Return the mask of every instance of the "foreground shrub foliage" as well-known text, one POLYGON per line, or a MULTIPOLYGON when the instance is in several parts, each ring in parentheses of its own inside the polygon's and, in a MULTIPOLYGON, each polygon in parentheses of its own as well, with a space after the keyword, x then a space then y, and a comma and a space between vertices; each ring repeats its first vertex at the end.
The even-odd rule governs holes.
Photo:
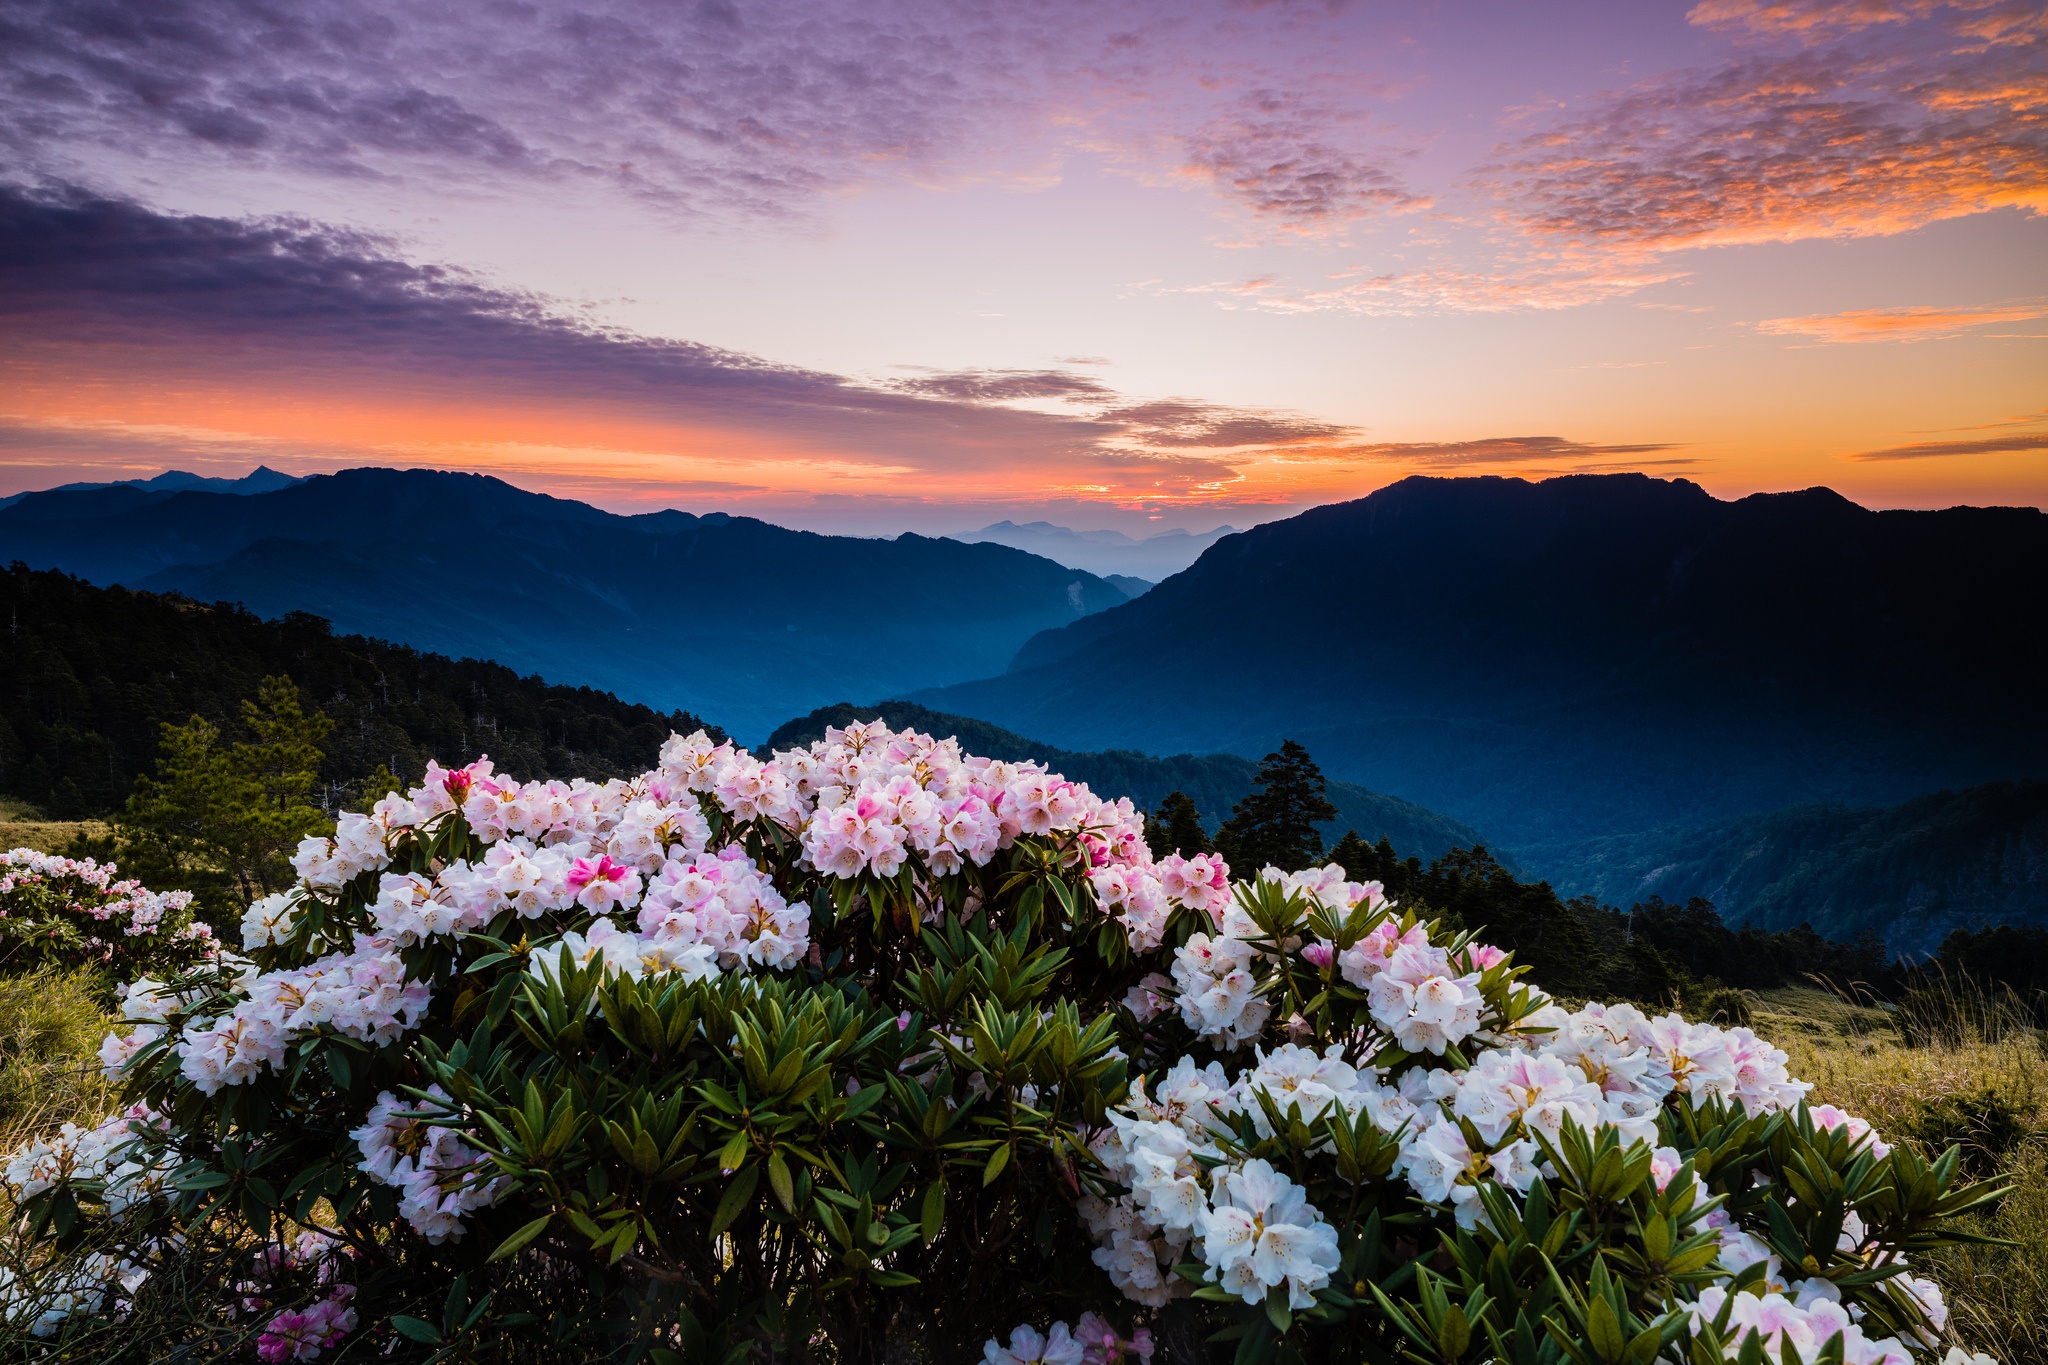
POLYGON ((242 926, 246 954, 131 987, 105 1057, 132 1108, 17 1153, 6 1173, 22 1214, 51 1250, 41 1275, 8 1285, 10 1314, 56 1341, 137 1307, 178 1249, 231 1228, 248 1268, 225 1311, 264 1360, 392 1351, 393 1358, 1087 1362, 1140 1358, 1612 1365, 1723 1360, 1905 1365, 1943 1346, 1944 1305, 1911 1259, 1962 1236, 1953 1221, 2000 1191, 1960 1184, 1956 1152, 1931 1162, 1804 1094, 1777 1051, 1751 1033, 1596 1005, 1568 1014, 1474 934, 1444 932, 1334 866, 1236 879, 1215 855, 1154 857, 1135 812, 1034 767, 963 757, 956 744, 873 724, 761 761, 700 734, 670 740, 657 769, 633 781, 514 784, 479 760, 301 845, 296 888, 253 904, 242 926))

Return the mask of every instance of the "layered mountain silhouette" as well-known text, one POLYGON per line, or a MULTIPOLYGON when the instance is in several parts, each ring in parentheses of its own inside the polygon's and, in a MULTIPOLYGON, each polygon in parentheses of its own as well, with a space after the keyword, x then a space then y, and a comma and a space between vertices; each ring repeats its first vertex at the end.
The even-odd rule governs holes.
POLYGON ((1211 544, 1235 531, 1227 525, 1199 534, 1176 528, 1139 539, 1112 529, 1079 531, 1042 520, 1020 524, 1005 519, 975 531, 956 534, 953 539, 971 542, 996 542, 1046 557, 1068 566, 1085 569, 1113 580, 1122 577, 1141 579, 1148 585, 1189 567, 1211 544))
MULTIPOLYGON (((1012 761, 1037 761, 1107 797, 1128 796, 1142 810, 1154 810, 1165 796, 1178 789, 1191 797, 1212 834, 1255 784, 1257 764, 1237 754, 1220 753, 1155 756, 1128 750, 1077 752, 1056 748, 973 718, 937 712, 913 703, 899 701, 864 707, 840 703, 788 721, 770 735, 768 750, 789 748, 823 738, 827 727, 842 727, 854 721, 883 720, 893 728, 910 728, 941 737, 956 736, 965 752, 1012 761)), ((1370 843, 1386 837, 1402 855, 1431 859, 1454 848, 1466 848, 1482 842, 1480 834, 1469 826, 1415 804, 1342 781, 1328 782, 1327 796, 1338 812, 1335 819, 1319 827, 1329 847, 1353 829, 1370 843)))
POLYGON ((847 695, 877 696, 996 672, 1031 635, 1127 600, 1102 579, 1008 547, 906 535, 890 541, 800 533, 749 518, 665 511, 629 517, 519 489, 488 476, 418 470, 354 469, 254 495, 122 487, 33 493, 0 512, 0 560, 65 570, 95 583, 180 592, 203 601, 237 601, 265 617, 301 610, 327 618, 338 628, 456 656, 490 659, 563 683, 593 686, 666 710, 682 708, 713 719, 744 741, 757 739, 785 717, 847 695))
MULTIPOLYGON (((260 465, 249 474, 234 479, 198 475, 175 469, 146 479, 141 478, 100 482, 77 482, 61 485, 50 491, 65 492, 99 490, 119 487, 137 489, 163 498, 182 491, 206 491, 249 495, 273 491, 290 486, 303 480, 260 465)), ((0 508, 11 506, 34 494, 23 493, 0 498, 0 508)), ((135 506, 146 499, 132 499, 135 506)))
POLYGON ((1000 676, 909 696, 1075 749, 1268 751, 1284 736, 1304 742, 1329 773, 1463 819, 1543 866, 1546 847, 1817 802, 1889 805, 1929 791, 2048 774, 2048 708, 2041 705, 2048 639, 2048 516, 2029 508, 1869 511, 1825 489, 1719 501, 1691 482, 1624 474, 1544 480, 1409 478, 1356 502, 1327 506, 1222 539, 1187 570, 1127 604, 1032 638, 1000 676))

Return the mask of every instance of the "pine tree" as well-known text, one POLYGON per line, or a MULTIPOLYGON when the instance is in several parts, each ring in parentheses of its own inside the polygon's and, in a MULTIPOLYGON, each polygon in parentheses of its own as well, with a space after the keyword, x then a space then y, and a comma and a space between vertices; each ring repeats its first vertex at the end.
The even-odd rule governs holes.
POLYGON ((1337 810, 1327 799, 1324 777, 1304 747, 1292 740, 1284 740, 1280 750, 1266 755, 1256 775, 1257 787, 1233 807, 1233 815, 1218 833, 1216 844, 1238 875, 1252 875, 1267 864, 1292 872, 1313 865, 1322 858, 1324 843, 1316 825, 1336 818, 1337 810))
POLYGON ((1213 846, 1201 823, 1199 812, 1191 797, 1177 789, 1164 798, 1157 809, 1147 819, 1145 836, 1156 858, 1177 852, 1186 858, 1212 851, 1213 846))
POLYGON ((220 729, 196 714, 183 726, 163 725, 154 776, 141 775, 118 824, 120 864, 153 888, 193 890, 202 917, 224 924, 252 900, 288 886, 294 878, 288 856, 303 837, 332 830, 332 823, 312 798, 331 721, 322 712, 305 712, 296 686, 288 677, 265 677, 256 699, 242 704, 242 717, 252 739, 223 747, 220 729))

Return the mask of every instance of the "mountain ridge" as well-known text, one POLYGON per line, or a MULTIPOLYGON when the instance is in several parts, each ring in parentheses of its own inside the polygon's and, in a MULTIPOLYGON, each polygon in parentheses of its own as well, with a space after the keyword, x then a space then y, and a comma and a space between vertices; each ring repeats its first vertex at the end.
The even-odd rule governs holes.
POLYGON ((1141 598, 1027 640, 1002 675, 905 695, 940 710, 977 716, 1073 749, 1131 747, 1157 752, 1209 746, 1253 757, 1287 735, 1307 745, 1328 772, 1482 827, 1508 847, 1689 824, 1814 800, 1886 805, 1937 789, 2048 773, 2048 730, 2029 692, 2048 664, 2043 593, 2028 585, 2048 583, 2048 518, 2036 509, 1867 510, 1825 488, 1720 501, 1690 481, 1586 474, 1549 480, 1408 478, 1354 502, 1329 505, 1228 537, 1141 598), (1163 640, 1201 640, 1199 658, 1159 648, 1163 640))
POLYGON ((699 516, 671 509, 627 518, 476 474, 367 468, 342 471, 255 496, 183 491, 162 498, 130 488, 37 493, 0 512, 0 556, 109 583, 244 604, 265 617, 310 610, 349 630, 429 650, 497 659, 517 669, 706 715, 746 739, 793 713, 848 693, 876 695, 993 672, 1035 631, 1126 600, 1123 591, 1093 575, 1014 549, 909 534, 890 540, 827 536, 720 513, 699 516), (860 584, 887 585, 861 598, 860 584))
POLYGON ((1574 847, 1522 850, 1523 858, 1568 895, 1589 894, 1607 903, 1626 904, 1654 895, 1676 903, 1698 895, 1715 903, 1728 923, 1781 931, 1806 921, 1827 937, 1846 941, 1869 929, 1881 932, 1891 953, 1923 954, 1934 950, 1951 929, 2048 921, 2048 782, 2027 779, 1929 793, 1891 807, 1802 804, 1763 814, 1739 816, 1705 826, 1591 840, 1574 847))

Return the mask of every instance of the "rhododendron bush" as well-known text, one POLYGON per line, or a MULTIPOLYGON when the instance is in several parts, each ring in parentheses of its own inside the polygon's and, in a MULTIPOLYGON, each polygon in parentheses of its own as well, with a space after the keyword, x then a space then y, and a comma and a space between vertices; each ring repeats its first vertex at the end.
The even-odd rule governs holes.
POLYGON ((193 920, 189 892, 151 892, 134 879, 121 879, 115 866, 19 848, 0 853, 0 970, 18 971, 40 962, 95 969, 122 981, 150 971, 178 970, 215 955, 218 947, 207 924, 193 920))
POLYGON ((656 769, 631 782, 516 784, 480 763, 441 771, 298 850, 299 887, 249 908, 240 956, 134 986, 105 1057, 132 1109, 19 1154, 6 1174, 24 1215, 54 1247, 95 1246, 40 1286, 12 1285, 9 1311, 56 1336, 133 1304, 194 1228, 238 1228, 249 1269, 237 1303, 265 1360, 362 1351, 420 1357, 1108 1362, 1206 1358, 1612 1364, 1720 1360, 1906 1365, 1945 1346, 1942 1298, 1914 1262, 1995 1189, 1956 1187, 1956 1154, 1933 1161, 1806 1097, 1780 1052, 1755 1035, 1616 1005, 1565 1010, 1473 932, 1454 932, 1335 867, 1255 873, 1148 849, 1137 813, 1037 767, 963 756, 956 744, 870 724, 764 761, 699 734, 670 740, 656 769))

